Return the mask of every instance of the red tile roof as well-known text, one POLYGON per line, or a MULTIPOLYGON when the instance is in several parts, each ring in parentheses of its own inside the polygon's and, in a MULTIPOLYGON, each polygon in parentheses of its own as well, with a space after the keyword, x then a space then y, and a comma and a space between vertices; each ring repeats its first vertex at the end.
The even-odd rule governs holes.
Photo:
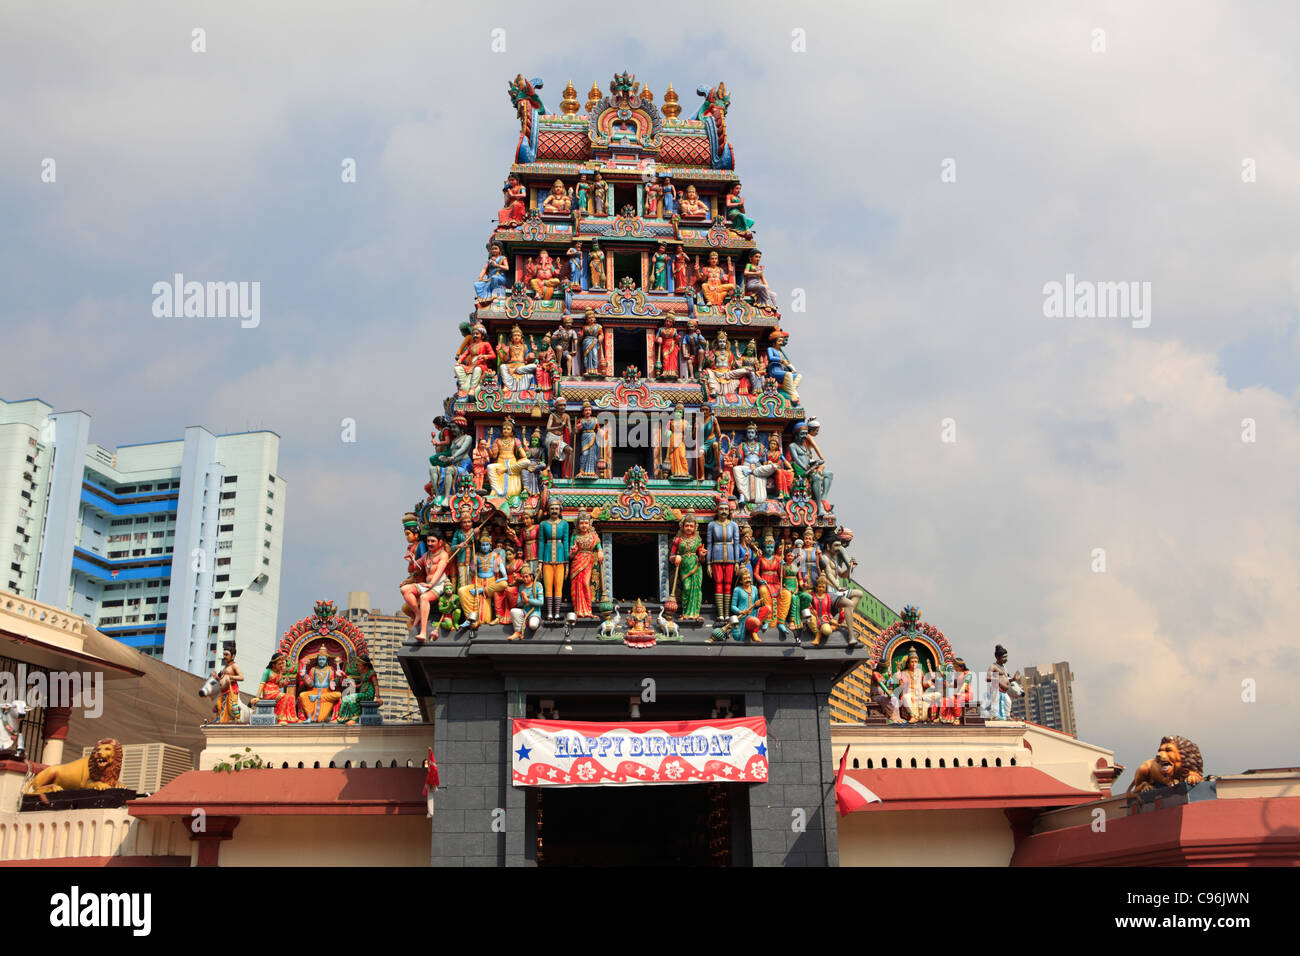
POLYGON ((961 809, 1069 806, 1100 799, 1100 792, 1074 789, 1035 767, 958 767, 950 768, 847 770, 846 773, 881 797, 882 802, 864 805, 860 811, 875 812, 898 810, 961 809))
POLYGON ((127 803, 132 816, 190 815, 195 807, 202 807, 210 815, 227 815, 426 814, 426 802, 421 792, 427 772, 423 768, 326 768, 318 769, 258 769, 233 772, 191 771, 181 775, 151 796, 127 803))

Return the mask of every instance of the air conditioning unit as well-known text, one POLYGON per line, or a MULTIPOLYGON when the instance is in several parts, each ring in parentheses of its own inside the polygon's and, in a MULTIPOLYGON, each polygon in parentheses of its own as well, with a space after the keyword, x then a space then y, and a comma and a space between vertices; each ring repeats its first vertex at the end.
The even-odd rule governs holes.
MULTIPOLYGON (((122 788, 132 789, 139 793, 155 793, 172 780, 184 773, 194 769, 194 759, 190 750, 171 744, 156 743, 123 745, 123 763, 120 778, 122 788)), ((82 756, 88 756, 93 748, 84 747, 82 756)))

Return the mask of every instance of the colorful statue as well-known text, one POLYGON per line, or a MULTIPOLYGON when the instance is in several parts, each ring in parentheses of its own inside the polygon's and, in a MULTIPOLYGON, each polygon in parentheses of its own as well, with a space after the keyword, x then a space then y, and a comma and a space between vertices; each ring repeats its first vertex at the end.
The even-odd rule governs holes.
POLYGON ((666 250, 666 244, 660 243, 657 250, 651 261, 651 271, 650 292, 667 292, 670 267, 670 258, 666 250))
POLYGON ((782 558, 777 552, 775 539, 769 532, 764 538, 762 544, 762 553, 753 558, 753 565, 756 582, 766 587, 774 599, 778 599, 781 592, 782 558))
POLYGON ((695 185, 691 184, 687 187, 685 195, 680 199, 680 217, 685 220, 707 220, 710 216, 710 210, 709 203, 699 197, 695 185))
POLYGON ((746 238, 750 238, 754 223, 753 219, 745 215, 745 203, 740 194, 742 185, 737 181, 725 198, 724 205, 724 213, 731 229, 741 234, 746 238))
POLYGON ((583 272, 581 241, 575 241, 566 252, 567 262, 567 272, 566 277, 572 288, 579 289, 583 286, 585 278, 583 272))
POLYGON ((676 188, 672 182, 671 176, 665 176, 661 185, 662 196, 663 214, 664 218, 670 218, 679 213, 676 188))
POLYGON ((595 419, 589 402, 584 402, 581 417, 576 428, 575 442, 577 450, 578 464, 577 478, 598 478, 598 464, 600 460, 601 447, 599 421, 595 419))
POLYGON ((274 711, 277 724, 290 724, 299 722, 297 715, 297 704, 293 694, 289 689, 290 679, 286 678, 288 658, 284 653, 276 653, 271 658, 262 676, 262 682, 258 691, 258 699, 275 701, 274 711))
POLYGON ((958 724, 962 722, 965 708, 974 698, 973 676, 962 658, 956 658, 945 675, 945 692, 939 709, 938 718, 941 723, 958 724))
POLYGON ((526 509, 521 517, 522 529, 518 537, 522 550, 524 564, 537 578, 540 583, 540 528, 532 511, 526 509))
POLYGON ((1187 738, 1179 735, 1169 735, 1161 738, 1156 756, 1143 762, 1138 768, 1128 789, 1127 793, 1140 793, 1157 788, 1173 786, 1182 783, 1194 785, 1203 781, 1204 775, 1203 758, 1198 746, 1187 738))
POLYGON ((236 645, 232 642, 226 642, 223 651, 222 666, 214 671, 211 679, 216 681, 217 689, 217 697, 214 712, 217 716, 217 721, 221 723, 236 723, 241 722, 242 713, 239 692, 239 683, 245 679, 241 669, 235 660, 236 645))
POLYGON ((509 341, 498 353, 499 364, 498 376, 502 389, 519 401, 522 391, 536 388, 535 376, 537 369, 535 357, 524 340, 522 330, 516 325, 511 328, 509 341))
POLYGON ((708 552, 699 535, 697 521, 693 513, 689 512, 681 519, 678 534, 671 543, 670 560, 674 567, 674 582, 680 582, 681 596, 682 620, 695 622, 701 620, 700 614, 702 599, 703 562, 708 552))
POLYGON ((462 610, 458 594, 449 583, 441 587, 438 599, 438 630, 451 632, 460 628, 462 621, 462 610))
POLYGON ((578 182, 575 187, 574 196, 577 211, 583 214, 589 214, 591 210, 591 200, 592 188, 586 173, 581 173, 578 182))
POLYGON ((750 569, 742 566, 736 571, 738 582, 732 592, 730 605, 731 621, 736 622, 729 629, 729 636, 735 641, 743 641, 747 639, 757 644, 762 642, 759 632, 767 629, 772 613, 770 599, 765 603, 759 588, 754 585, 750 569))
POLYGON ((638 598, 629 614, 624 640, 629 646, 639 647, 650 646, 656 642, 656 634, 652 625, 648 611, 642 600, 638 598))
POLYGON ((906 666, 895 675, 896 685, 896 695, 899 701, 899 712, 903 719, 910 723, 929 721, 937 714, 937 706, 932 689, 935 683, 933 677, 922 669, 916 647, 909 648, 906 666))
POLYGON ((471 455, 474 442, 473 437, 463 432, 466 422, 463 416, 457 416, 447 430, 450 440, 443 449, 430 456, 430 484, 431 496, 443 504, 455 493, 460 476, 471 472, 471 455))
POLYGON ((702 290, 706 303, 711 306, 721 306, 736 292, 734 275, 730 270, 730 259, 728 269, 722 268, 717 250, 711 250, 708 255, 707 265, 702 268, 697 267, 697 273, 702 283, 702 290))
POLYGON ((579 619, 597 619, 592 612, 593 594, 593 575, 597 573, 604 558, 599 535, 594 529, 590 514, 584 511, 579 514, 577 530, 570 551, 571 568, 570 573, 572 599, 574 611, 579 619))
POLYGON ((843 612, 837 611, 835 599, 828 593, 827 582, 824 577, 819 577, 813 587, 813 592, 805 610, 807 630, 815 636, 811 646, 818 646, 837 629, 844 625, 843 612))
POLYGON ((774 431, 769 436, 767 461, 774 469, 772 475, 776 488, 778 498, 782 500, 789 498, 795 475, 792 467, 782 453, 779 433, 774 431))
POLYGON ((698 429, 699 443, 696 460, 696 480, 703 480, 716 477, 720 469, 721 453, 720 441, 721 430, 713 411, 713 406, 706 402, 701 407, 698 429))
POLYGON ((593 246, 589 258, 590 283, 589 288, 594 291, 606 289, 605 253, 600 249, 599 241, 593 241, 593 246))
POLYGON ((786 636, 794 635, 796 643, 800 643, 797 629, 803 625, 804 613, 811 600, 811 595, 806 578, 800 569, 798 552, 792 547, 786 550, 781 569, 781 582, 777 600, 776 615, 779 631, 786 636))
POLYGON ((337 721, 343 724, 355 724, 361 716, 361 703, 366 702, 382 703, 378 695, 378 677, 370 658, 364 654, 359 654, 355 665, 349 669, 349 675, 353 680, 356 690, 345 695, 340 704, 337 721))
POLYGON ((671 478, 691 478, 691 472, 687 455, 687 429, 684 406, 680 401, 675 407, 672 417, 665 427, 665 456, 671 478))
POLYGON ((644 217, 648 219, 660 219, 660 210, 663 193, 663 187, 654 179, 650 179, 646 184, 644 190, 644 217))
POLYGON ((735 570, 738 559, 740 538, 738 525, 731 518, 731 507, 723 500, 718 503, 714 520, 709 523, 706 534, 709 571, 714 587, 715 608, 719 622, 727 616, 727 605, 733 587, 735 570))
POLYGON ((751 422, 746 426, 746 439, 740 443, 740 461, 733 470, 736 487, 742 502, 762 503, 767 500, 767 479, 776 473, 776 465, 768 460, 767 448, 759 438, 756 425, 751 422))
POLYGON ((455 358, 455 375, 458 387, 458 394, 463 398, 477 393, 482 384, 483 378, 496 360, 496 353, 491 344, 486 341, 486 329, 481 325, 475 325, 471 332, 470 342, 462 347, 455 358))
POLYGON ((569 215, 572 209, 573 201, 571 192, 567 191, 562 180, 556 179, 553 184, 549 193, 543 202, 543 213, 553 215, 569 215))
POLYGON ((995 648, 995 662, 989 667, 986 677, 988 688, 983 709, 983 715, 986 719, 1003 720, 1012 720, 1012 696, 1021 696, 1022 692, 1019 682, 1021 677, 1020 672, 1008 675, 1006 668, 1009 652, 999 643, 995 648))
MULTIPOLYGON (((708 350, 707 338, 699 331, 698 322, 694 319, 687 319, 687 334, 682 337, 681 348, 683 371, 683 377, 693 379, 703 369, 703 359, 708 350)), ((683 283, 677 286, 679 291, 688 288, 683 283)))
POLYGON ((771 343, 767 350, 767 363, 766 374, 775 381, 779 389, 784 392, 792 404, 799 404, 797 388, 801 381, 801 377, 790 361, 783 347, 789 338, 788 333, 774 328, 769 337, 771 343))
POLYGON ((810 438, 808 425, 804 422, 797 422, 794 427, 795 431, 795 440, 790 446, 789 455, 795 476, 806 481, 813 498, 824 507, 833 479, 833 474, 825 470, 825 464, 815 443, 810 438))
POLYGON ((322 642, 314 659, 303 659, 298 672, 298 684, 307 688, 298 694, 299 706, 306 722, 329 722, 334 719, 334 712, 342 697, 339 687, 343 676, 331 662, 326 646, 322 642))
POLYGON ((522 480, 520 476, 529 460, 519 440, 514 437, 514 418, 507 417, 503 422, 501 436, 493 441, 490 450, 491 463, 487 464, 486 469, 488 479, 493 495, 498 497, 513 498, 518 497, 522 492, 522 480))
POLYGON ((436 601, 447 578, 450 555, 441 537, 431 528, 426 539, 426 552, 417 562, 413 584, 403 586, 402 590, 409 603, 413 591, 417 601, 418 623, 417 643, 428 639, 428 621, 431 605, 436 601))
POLYGON ((535 579, 532 570, 526 563, 520 573, 520 585, 518 591, 518 600, 515 606, 510 609, 510 619, 514 630, 509 640, 518 640, 535 632, 541 625, 541 617, 545 596, 542 582, 535 579))
POLYGON ((666 314, 663 323, 656 337, 657 349, 656 374, 659 379, 674 380, 679 377, 681 358, 680 344, 674 318, 671 314, 666 314))
POLYGON ((562 395, 555 399, 552 410, 547 417, 545 446, 549 467, 557 473, 556 464, 566 469, 571 453, 572 421, 567 412, 567 401, 562 395))
POLYGON ((504 227, 512 227, 521 224, 526 216, 527 191, 520 183, 516 176, 511 175, 503 188, 504 206, 499 213, 499 226, 504 227))
POLYGON ((776 309, 777 305, 768 285, 761 262, 762 253, 755 249, 751 254, 749 259, 744 269, 744 294, 750 297, 757 306, 776 309))
POLYGON ((451 541, 450 557, 455 563, 458 589, 468 584, 471 579, 471 567, 473 556, 474 521, 468 508, 464 508, 461 512, 457 528, 453 534, 451 541))
POLYGON ((581 335, 582 373, 584 377, 601 377, 604 373, 603 329, 596 321, 594 309, 588 308, 583 312, 585 320, 581 335))
POLYGON ((608 194, 607 185, 599 171, 597 170, 592 188, 592 206, 593 216, 602 217, 607 215, 608 194))
POLYGON ((543 248, 538 254, 535 263, 535 271, 528 284, 539 300, 551 300, 560 287, 561 279, 558 266, 551 258, 547 250, 543 248))
POLYGON ((501 553, 493 549, 491 534, 485 531, 479 535, 478 553, 472 557, 471 574, 469 582, 459 589, 460 605, 465 618, 476 632, 483 624, 494 624, 493 607, 493 597, 507 588, 507 576, 504 559, 501 553))
POLYGON ((509 264, 499 244, 492 243, 487 261, 475 284, 476 301, 480 304, 486 303, 497 297, 506 295, 509 290, 509 264))
POLYGON ((71 762, 47 767, 37 772, 25 788, 27 794, 41 794, 63 791, 116 789, 120 787, 120 777, 123 761, 123 747, 117 739, 103 738, 97 741, 89 754, 71 762))
POLYGON ((570 558, 570 526, 561 516, 561 502, 553 497, 548 506, 548 517, 541 523, 539 533, 540 558, 542 566, 546 620, 553 621, 558 620, 564 584, 570 558))
POLYGON ((540 495, 541 491, 540 473, 547 468, 546 452, 542 444, 540 430, 535 428, 530 438, 527 453, 528 462, 521 473, 523 492, 530 497, 540 495))
POLYGON ((572 316, 565 312, 561 320, 561 325, 550 335, 552 347, 555 351, 562 375, 572 376, 579 374, 575 364, 578 350, 579 331, 573 327, 572 316))

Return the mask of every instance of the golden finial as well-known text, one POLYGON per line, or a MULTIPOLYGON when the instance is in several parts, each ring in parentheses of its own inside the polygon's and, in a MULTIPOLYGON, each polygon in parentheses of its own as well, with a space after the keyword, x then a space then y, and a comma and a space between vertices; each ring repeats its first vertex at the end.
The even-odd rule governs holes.
POLYGON ((679 115, 681 111, 678 94, 675 91, 672 84, 670 83, 664 96, 664 103, 661 111, 666 118, 670 120, 675 120, 679 115))
POLYGON ((577 99, 577 93, 571 79, 570 79, 563 91, 563 97, 560 106, 562 115, 577 115, 580 105, 577 99))
POLYGON ((586 105, 587 112, 591 113, 602 98, 601 92, 597 84, 593 81, 591 89, 587 94, 588 98, 586 105))
POLYGON ((654 95, 647 86, 642 89, 642 91, 640 95, 642 100, 647 103, 653 103, 654 95))

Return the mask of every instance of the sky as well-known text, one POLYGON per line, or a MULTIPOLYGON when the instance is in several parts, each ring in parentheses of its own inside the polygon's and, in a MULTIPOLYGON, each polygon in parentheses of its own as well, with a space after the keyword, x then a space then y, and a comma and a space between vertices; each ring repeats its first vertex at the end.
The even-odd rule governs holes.
POLYGON ((505 87, 517 73, 544 79, 543 100, 554 111, 570 78, 580 94, 626 68, 661 98, 671 81, 691 114, 697 86, 725 81, 733 99, 727 127, 769 280, 782 305, 806 409, 821 420, 839 518, 855 532, 856 577, 895 610, 914 603, 973 667, 987 667, 995 641, 1009 647, 1012 667, 1071 662, 1080 735, 1133 769, 1170 732, 1196 740, 1212 773, 1299 764, 1300 712, 1286 690, 1300 667, 1300 415, 1300 119, 1295 49, 1300 9, 1274 3, 929 4, 657 3, 631 17, 597 6, 395 3, 142 3, 101 7, 57 2, 0 9, 0 289, 0 395, 89 411, 93 441, 105 446, 179 438, 188 424, 222 433, 265 427, 282 436, 279 471, 288 482, 279 628, 356 589, 390 612, 405 572, 400 517, 423 494, 430 420, 454 385, 450 365, 519 130, 505 87), (152 287, 179 272, 192 279, 261 282, 261 321, 154 317, 152 287), (1044 287, 1073 282, 1133 282, 1150 293, 1145 317, 1050 316, 1044 287))

